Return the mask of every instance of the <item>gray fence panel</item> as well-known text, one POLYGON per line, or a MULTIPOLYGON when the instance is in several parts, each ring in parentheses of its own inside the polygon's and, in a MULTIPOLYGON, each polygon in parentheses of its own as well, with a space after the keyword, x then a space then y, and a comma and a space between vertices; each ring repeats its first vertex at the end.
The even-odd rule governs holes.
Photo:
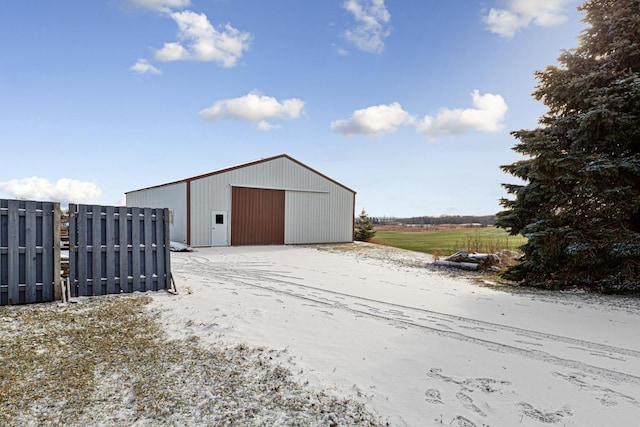
POLYGON ((70 207, 70 274, 71 291, 73 296, 84 296, 166 289, 170 288, 170 250, 168 209, 110 207, 94 205, 71 205, 70 207))
POLYGON ((59 283, 60 263, 59 250, 60 252, 59 231, 60 212, 59 203, 0 199, 0 305, 29 303, 53 301, 56 293, 55 288, 59 283))

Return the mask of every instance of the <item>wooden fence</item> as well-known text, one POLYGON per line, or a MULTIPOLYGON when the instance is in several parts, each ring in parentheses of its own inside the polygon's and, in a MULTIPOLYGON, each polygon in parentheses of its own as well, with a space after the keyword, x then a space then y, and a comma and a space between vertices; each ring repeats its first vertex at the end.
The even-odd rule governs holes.
POLYGON ((129 292, 169 289, 171 278, 170 260, 169 209, 160 209, 69 204, 69 280, 71 296, 83 296, 113 294, 129 292))
POLYGON ((13 304, 21 304, 52 301, 60 295, 60 208, 59 203, 0 199, 0 305, 13 304))
MULTIPOLYGON (((69 209, 69 262, 69 296, 77 297, 167 289, 171 287, 169 220, 169 209, 159 209, 70 204, 69 209)), ((0 199, 0 305, 46 302, 62 299, 61 258, 67 252, 61 250, 61 212, 59 203, 0 199)))

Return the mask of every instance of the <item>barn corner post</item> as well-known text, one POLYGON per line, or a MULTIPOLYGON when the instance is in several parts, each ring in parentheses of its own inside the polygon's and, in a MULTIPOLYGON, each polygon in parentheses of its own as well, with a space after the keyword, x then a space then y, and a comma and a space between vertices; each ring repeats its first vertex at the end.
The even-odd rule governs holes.
POLYGON ((54 300, 57 301, 62 300, 62 281, 61 277, 62 273, 61 266, 61 220, 62 216, 60 203, 53 203, 53 280, 54 300))
POLYGON ((352 211, 351 232, 351 242, 353 243, 355 240, 355 221, 356 215, 355 217, 356 210, 355 205, 356 207, 356 194, 354 191, 353 195, 352 206, 352 211))

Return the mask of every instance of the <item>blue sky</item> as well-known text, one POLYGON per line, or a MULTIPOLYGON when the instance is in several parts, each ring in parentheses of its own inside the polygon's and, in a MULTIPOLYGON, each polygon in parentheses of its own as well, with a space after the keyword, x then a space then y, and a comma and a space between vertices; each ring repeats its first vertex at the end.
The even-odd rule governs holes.
POLYGON ((546 108, 530 96, 536 84, 533 72, 554 64, 562 49, 574 48, 583 25, 576 0, 124 0, 3 0, 0 6, 0 187, 0 197, 83 203, 119 204, 127 192, 278 154, 289 155, 357 191, 356 210, 365 209, 372 216, 397 216, 491 214, 501 210, 498 200, 506 195, 500 183, 516 181, 498 167, 518 160, 509 131, 534 127, 546 108))

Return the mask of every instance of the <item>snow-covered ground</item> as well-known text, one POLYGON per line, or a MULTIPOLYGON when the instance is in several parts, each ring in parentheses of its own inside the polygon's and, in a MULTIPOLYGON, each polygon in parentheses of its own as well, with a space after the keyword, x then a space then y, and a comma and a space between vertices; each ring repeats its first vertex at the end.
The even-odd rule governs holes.
POLYGON ((172 253, 172 269, 180 295, 154 294, 153 307, 160 310, 167 330, 175 337, 199 336, 204 343, 239 344, 281 350, 281 362, 291 369, 302 383, 361 401, 395 426, 428 426, 441 424, 456 426, 636 426, 640 417, 640 300, 566 293, 508 293, 481 286, 471 280, 424 267, 431 262, 430 256, 388 247, 360 243, 343 245, 200 248, 193 252, 172 253))

